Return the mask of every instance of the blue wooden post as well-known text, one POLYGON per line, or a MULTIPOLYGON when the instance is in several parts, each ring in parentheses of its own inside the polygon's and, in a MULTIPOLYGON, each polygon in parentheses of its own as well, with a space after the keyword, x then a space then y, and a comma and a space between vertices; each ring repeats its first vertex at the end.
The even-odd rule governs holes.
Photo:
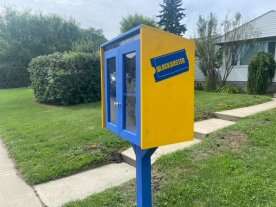
POLYGON ((152 188, 151 169, 151 157, 157 148, 155 148, 144 150, 141 149, 140 146, 133 145, 133 148, 135 152, 136 156, 136 187, 137 207, 152 207, 152 188))

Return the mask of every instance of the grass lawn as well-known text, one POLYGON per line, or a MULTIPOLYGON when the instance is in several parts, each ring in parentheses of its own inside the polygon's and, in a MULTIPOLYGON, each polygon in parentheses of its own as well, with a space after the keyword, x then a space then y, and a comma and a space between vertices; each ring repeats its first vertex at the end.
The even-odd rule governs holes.
MULTIPOLYGON (((238 124, 214 134, 208 138, 201 144, 185 150, 163 157, 157 161, 154 167, 154 199, 155 207, 260 207, 271 207, 276 206, 276 117, 276 110, 257 115, 257 116, 242 120, 238 124)), ((134 180, 119 187, 111 189, 81 201, 70 203, 65 207, 134 207, 135 203, 134 180)))
POLYGON ((71 107, 60 107, 43 105, 35 102, 32 94, 32 90, 28 89, 14 89, 12 90, 0 90, 0 135, 3 138, 16 162, 17 166, 20 170, 24 178, 31 184, 39 183, 70 174, 105 163, 111 162, 115 153, 128 147, 127 143, 120 140, 115 136, 105 130, 101 129, 100 103, 80 105, 71 107))
MULTIPOLYGON (((105 130, 101 129, 100 103, 86 104, 70 107, 63 107, 49 106, 36 103, 33 97, 31 89, 12 89, 10 90, 0 90, 0 136, 3 138, 16 162, 18 168, 28 183, 32 184, 36 184, 60 177, 72 174, 79 171, 112 162, 116 158, 116 154, 130 145, 120 140, 115 136, 105 130)), ((269 97, 261 96, 237 95, 225 95, 213 93, 197 92, 196 97, 196 120, 203 119, 209 116, 211 112, 255 104, 271 100, 269 97)))
POLYGON ((196 120, 200 120, 212 117, 212 113, 218 111, 226 110, 231 109, 242 107, 244 107, 261 103, 271 100, 271 98, 267 96, 259 96, 243 94, 221 94, 209 92, 201 91, 197 91, 196 94, 196 115, 195 113, 196 120))

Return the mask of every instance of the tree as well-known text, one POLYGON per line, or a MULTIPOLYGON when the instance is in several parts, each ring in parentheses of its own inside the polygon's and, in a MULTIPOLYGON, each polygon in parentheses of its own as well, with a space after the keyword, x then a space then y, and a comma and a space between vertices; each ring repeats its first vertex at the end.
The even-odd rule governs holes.
POLYGON ((103 35, 99 32, 91 30, 82 30, 74 20, 65 20, 57 16, 53 15, 31 14, 33 13, 27 11, 19 12, 12 9, 7 9, 4 15, 0 17, 0 88, 29 86, 30 82, 27 67, 32 58, 42 55, 51 54, 49 53, 68 51, 72 49, 74 43, 81 41, 84 36, 88 37, 91 36, 90 39, 96 39, 96 37, 103 39, 103 35))
POLYGON ((103 34, 102 30, 96 30, 92 28, 84 30, 85 29, 81 29, 81 36, 79 40, 73 43, 72 50, 77 52, 90 53, 96 55, 98 55, 99 50, 101 45, 102 44, 107 41, 103 34))
POLYGON ((210 91, 216 90, 217 88, 219 75, 218 74, 218 69, 220 65, 219 58, 219 54, 216 45, 216 40, 218 36, 217 29, 217 20, 215 16, 211 13, 209 17, 207 18, 200 16, 198 20, 197 26, 198 34, 198 38, 196 38, 196 44, 197 48, 196 52, 198 60, 199 66, 206 78, 206 89, 210 91))
POLYGON ((266 93, 268 88, 272 83, 275 74, 276 64, 274 58, 271 54, 261 52, 257 54, 257 55, 251 62, 248 69, 248 92, 251 94, 264 94, 266 93))
POLYGON ((185 33, 187 29, 186 28, 185 24, 182 24, 181 22, 186 15, 184 12, 186 10, 182 8, 182 0, 163 0, 163 4, 160 4, 160 7, 163 9, 160 11, 160 15, 156 16, 161 20, 159 20, 158 25, 166 31, 179 35, 181 35, 185 33))
POLYGON ((121 27, 120 29, 122 33, 126 32, 131 29, 142 24, 155 27, 156 25, 155 21, 152 19, 148 17, 142 16, 144 15, 135 14, 134 15, 130 15, 126 17, 124 17, 120 23, 121 27))
POLYGON ((222 44, 220 49, 222 60, 221 59, 222 64, 221 71, 220 70, 221 78, 221 86, 225 85, 227 80, 239 58, 242 51, 246 45, 247 44, 243 44, 243 47, 241 47, 241 43, 237 41, 252 39, 250 43, 254 42, 253 36, 255 39, 258 35, 258 33, 251 24, 247 23, 248 24, 242 24, 242 17, 240 13, 236 13, 234 17, 229 19, 227 15, 221 25, 223 34, 220 40, 225 44, 222 44))

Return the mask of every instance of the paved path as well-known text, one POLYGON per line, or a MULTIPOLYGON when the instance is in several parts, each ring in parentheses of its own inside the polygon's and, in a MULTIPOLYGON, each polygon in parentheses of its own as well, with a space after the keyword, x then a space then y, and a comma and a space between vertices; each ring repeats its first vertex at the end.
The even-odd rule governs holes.
POLYGON ((216 112, 215 115, 220 118, 223 119, 233 121, 239 120, 239 119, 254 115, 258 113, 262 112, 276 108, 276 98, 273 98, 272 101, 257 105, 241 108, 230 110, 220 112, 216 112))
POLYGON ((50 207, 58 207, 67 202, 82 199, 92 194, 100 192, 112 187, 120 185, 134 178, 135 178, 135 168, 125 163, 121 163, 119 164, 112 164, 91 170, 67 177, 53 181, 43 184, 35 186, 35 188, 43 203, 50 207))
POLYGON ((207 120, 206 120, 195 122, 194 128, 196 137, 199 138, 204 138, 210 134, 221 129, 228 127, 234 124, 235 124, 235 122, 226 120, 218 119, 209 119, 207 120))
POLYGON ((26 184, 21 177, 17 175, 17 172, 14 165, 12 160, 10 159, 6 150, 0 138, 0 206, 3 207, 42 207, 41 203, 31 187, 26 184))
MULTIPOLYGON (((169 154, 175 152, 179 150, 184 150, 182 149, 188 148, 192 146, 201 142, 201 140, 197 139, 193 139, 195 140, 191 141, 180 143, 164 146, 158 148, 152 156, 152 163, 153 163, 159 158, 164 155, 169 154)), ((136 161, 135 156, 135 152, 134 154, 133 148, 129 148, 121 153, 122 156, 125 162, 133 166, 135 166, 136 161)))

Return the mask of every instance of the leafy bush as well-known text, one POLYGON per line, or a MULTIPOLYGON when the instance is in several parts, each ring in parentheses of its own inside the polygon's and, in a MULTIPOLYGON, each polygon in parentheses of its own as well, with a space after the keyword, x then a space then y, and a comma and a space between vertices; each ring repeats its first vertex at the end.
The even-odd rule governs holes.
POLYGON ((252 60, 249 66, 248 73, 248 92, 251 94, 265 94, 268 88, 272 83, 275 74, 276 64, 274 59, 272 55, 267 53, 261 52, 262 53, 258 53, 256 57, 252 60))
POLYGON ((32 85, 36 99, 41 103, 45 103, 61 105, 67 105, 91 102, 98 101, 100 98, 100 69, 99 58, 87 53, 70 52, 68 53, 56 53, 46 56, 41 56, 33 59, 29 65, 29 69, 32 85))
POLYGON ((217 90, 218 93, 233 94, 237 94, 244 93, 243 89, 237 86, 230 85, 226 85, 221 87, 217 90))

